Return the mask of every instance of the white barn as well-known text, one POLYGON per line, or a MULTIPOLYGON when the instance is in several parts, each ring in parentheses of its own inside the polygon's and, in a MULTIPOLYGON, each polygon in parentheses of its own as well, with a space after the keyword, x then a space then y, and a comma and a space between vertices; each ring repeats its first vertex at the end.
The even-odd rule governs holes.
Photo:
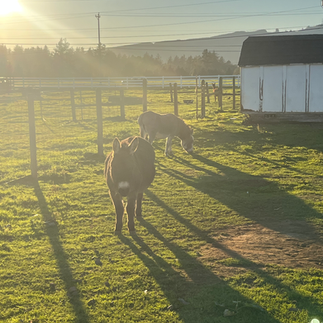
POLYGON ((241 111, 254 119, 267 119, 305 121, 323 121, 323 35, 277 35, 273 36, 258 36, 250 37, 244 41, 238 63, 241 69, 241 111))

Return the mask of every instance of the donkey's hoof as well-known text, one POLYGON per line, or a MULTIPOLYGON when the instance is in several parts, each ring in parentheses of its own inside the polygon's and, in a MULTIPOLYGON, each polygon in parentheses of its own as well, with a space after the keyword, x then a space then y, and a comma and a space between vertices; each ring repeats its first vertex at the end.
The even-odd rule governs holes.
POLYGON ((129 234, 132 236, 137 235, 135 228, 134 230, 129 230, 129 234))
POLYGON ((120 230, 115 230, 114 233, 116 235, 122 235, 122 231, 120 230))

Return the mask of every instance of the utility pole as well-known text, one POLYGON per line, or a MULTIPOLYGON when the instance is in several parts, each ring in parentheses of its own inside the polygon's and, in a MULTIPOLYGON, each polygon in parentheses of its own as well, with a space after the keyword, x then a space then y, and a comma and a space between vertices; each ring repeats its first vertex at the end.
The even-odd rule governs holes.
POLYGON ((98 14, 94 16, 97 18, 98 22, 98 42, 99 52, 101 52, 101 48, 100 33, 100 19, 101 17, 99 12, 98 14))
POLYGON ((100 20, 101 16, 99 12, 98 14, 94 16, 97 18, 98 22, 98 52, 99 58, 100 72, 101 74, 101 48, 100 33, 100 20))

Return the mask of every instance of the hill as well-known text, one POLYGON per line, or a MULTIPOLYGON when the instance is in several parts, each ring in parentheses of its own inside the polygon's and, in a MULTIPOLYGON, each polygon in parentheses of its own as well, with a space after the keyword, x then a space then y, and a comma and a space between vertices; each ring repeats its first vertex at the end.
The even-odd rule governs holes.
POLYGON ((141 56, 147 53, 154 56, 158 55, 163 61, 167 61, 171 57, 179 56, 180 57, 184 55, 187 57, 200 55, 204 49, 211 51, 215 51, 218 55, 223 57, 226 61, 230 61, 234 64, 237 64, 239 59, 241 47, 243 42, 247 37, 255 35, 267 35, 293 33, 323 33, 322 25, 313 27, 309 27, 305 29, 296 31, 273 32, 268 32, 264 29, 251 32, 240 31, 211 37, 182 40, 155 42, 147 42, 110 48, 114 52, 117 54, 128 55, 141 56))

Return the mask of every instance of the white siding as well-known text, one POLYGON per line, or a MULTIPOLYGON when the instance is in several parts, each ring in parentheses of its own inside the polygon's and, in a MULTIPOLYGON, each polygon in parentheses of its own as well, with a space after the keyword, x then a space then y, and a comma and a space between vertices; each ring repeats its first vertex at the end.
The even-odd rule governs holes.
POLYGON ((282 93, 283 71, 283 66, 271 66, 269 67, 264 67, 263 98, 263 112, 278 112, 276 111, 282 112, 282 93))
POLYGON ((286 75, 287 79, 286 84, 286 112, 305 112, 305 105, 306 95, 305 97, 306 89, 306 65, 301 65, 299 66, 287 66, 287 71, 286 75))
POLYGON ((323 112, 323 64, 310 65, 300 64, 299 65, 277 66, 253 67, 247 67, 241 68, 241 78, 242 100, 243 108, 254 111, 274 113, 275 112, 323 112))
POLYGON ((257 111, 259 110, 259 86, 260 68, 258 67, 251 67, 249 68, 242 68, 241 71, 241 78, 242 100, 242 105, 244 109, 249 109, 257 111))
POLYGON ((309 112, 323 112, 323 65, 312 65, 310 69, 310 87, 309 94, 310 92, 309 101, 309 112))

